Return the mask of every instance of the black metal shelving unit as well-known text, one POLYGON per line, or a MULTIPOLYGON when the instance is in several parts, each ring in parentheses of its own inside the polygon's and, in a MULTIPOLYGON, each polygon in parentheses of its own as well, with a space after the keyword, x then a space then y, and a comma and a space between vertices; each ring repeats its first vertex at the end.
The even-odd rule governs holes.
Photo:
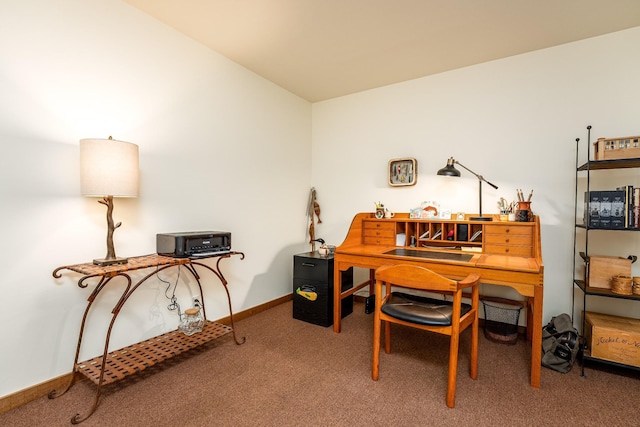
MULTIPOLYGON (((586 277, 577 278, 577 264, 581 259, 585 264, 585 277, 587 269, 586 264, 589 258, 589 236, 590 232, 605 233, 630 233, 639 232, 640 228, 630 228, 618 229, 594 227, 589 226, 589 218, 590 212, 585 212, 586 221, 578 222, 578 214, 583 208, 578 206, 578 195, 580 174, 586 174, 586 191, 588 195, 591 187, 591 172, 634 168, 640 168, 640 158, 608 160, 590 160, 591 140, 591 126, 587 126, 587 143, 586 160, 580 161, 580 139, 576 138, 576 166, 574 212, 575 219, 574 226, 574 254, 573 287, 581 290, 583 311, 587 311, 587 297, 590 296, 628 300, 640 301, 640 295, 633 294, 627 295, 615 293, 608 289, 591 287, 587 286, 586 277), (584 233, 584 251, 578 251, 578 232, 584 233)), ((595 362, 616 367, 640 371, 640 367, 614 362, 591 356, 588 346, 584 350, 582 356, 581 375, 584 376, 584 361, 595 362)), ((575 312, 575 292, 572 292, 572 320, 575 312)), ((583 314, 581 334, 585 333, 586 321, 583 314)))

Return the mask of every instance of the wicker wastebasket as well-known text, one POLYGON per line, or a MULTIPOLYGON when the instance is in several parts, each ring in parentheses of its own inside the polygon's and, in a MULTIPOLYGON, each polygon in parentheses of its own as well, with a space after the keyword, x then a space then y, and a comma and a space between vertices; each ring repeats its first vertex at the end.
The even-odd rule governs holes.
POLYGON ((485 318, 484 325, 484 334, 486 338, 494 342, 513 345, 517 342, 518 334, 518 324, 520 313, 523 307, 518 301, 498 302, 496 301, 482 300, 485 318))

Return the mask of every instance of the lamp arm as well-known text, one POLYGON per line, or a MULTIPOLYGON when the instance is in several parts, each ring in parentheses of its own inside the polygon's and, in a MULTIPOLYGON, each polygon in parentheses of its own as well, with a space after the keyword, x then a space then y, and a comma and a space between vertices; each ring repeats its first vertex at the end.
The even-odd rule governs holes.
POLYGON ((458 161, 454 159, 454 163, 457 164, 478 178, 479 181, 484 181, 495 189, 498 189, 498 187, 492 183, 486 180, 483 176, 476 173, 458 161))

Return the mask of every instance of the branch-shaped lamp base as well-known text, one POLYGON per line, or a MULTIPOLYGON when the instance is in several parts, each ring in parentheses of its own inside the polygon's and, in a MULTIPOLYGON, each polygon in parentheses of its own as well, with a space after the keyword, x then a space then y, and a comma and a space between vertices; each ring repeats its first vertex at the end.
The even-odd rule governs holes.
POLYGON ((128 262, 127 258, 116 257, 113 240, 113 236, 115 229, 121 226, 121 221, 115 224, 113 220, 113 196, 106 196, 97 202, 103 204, 107 207, 106 219, 107 217, 107 227, 108 225, 106 244, 107 242, 107 253, 104 259, 93 259, 93 264, 101 266, 106 266, 116 264, 123 264, 128 262))

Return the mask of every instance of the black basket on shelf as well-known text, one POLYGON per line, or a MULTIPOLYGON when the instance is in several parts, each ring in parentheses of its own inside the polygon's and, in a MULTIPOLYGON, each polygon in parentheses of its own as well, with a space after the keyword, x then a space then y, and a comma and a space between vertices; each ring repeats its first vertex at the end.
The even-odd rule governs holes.
POLYGON ((517 342, 518 334, 518 325, 520 313, 522 309, 522 305, 516 301, 502 302, 482 300, 485 318, 484 325, 484 336, 491 341, 504 344, 509 344, 513 345, 517 342))

